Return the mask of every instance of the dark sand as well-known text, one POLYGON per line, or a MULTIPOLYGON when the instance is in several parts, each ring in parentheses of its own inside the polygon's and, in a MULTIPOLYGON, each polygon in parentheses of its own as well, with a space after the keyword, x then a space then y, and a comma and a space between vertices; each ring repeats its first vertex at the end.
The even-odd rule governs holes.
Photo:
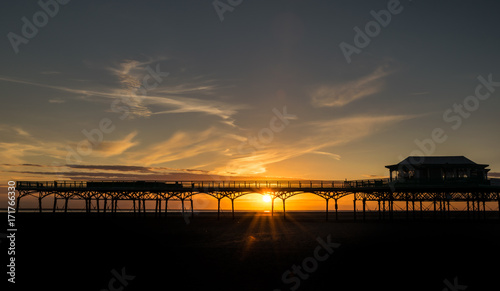
MULTIPOLYGON (((95 290, 108 289, 108 282, 114 277, 110 270, 116 269, 120 274, 124 266, 126 275, 136 276, 122 290, 292 290, 296 283, 283 283, 282 275, 294 265, 310 264, 310 273, 304 272, 298 290, 444 290, 446 279, 453 285, 455 276, 459 285, 467 286, 467 290, 497 290, 500 283, 500 220, 491 218, 485 221, 470 221, 453 219, 434 221, 430 219, 407 221, 401 218, 393 221, 352 221, 352 214, 342 213, 339 222, 332 213, 328 222, 324 221, 324 213, 289 213, 286 222, 279 214, 271 217, 269 213, 237 213, 234 222, 226 212, 219 221, 214 213, 199 213, 187 223, 180 214, 169 214, 169 218, 135 217, 131 214, 118 214, 114 217, 81 214, 19 213, 17 217, 16 264, 16 290, 95 290), (318 237, 326 241, 330 234, 331 241, 342 244, 327 259, 314 265, 314 251, 319 246, 318 237)), ((326 256, 327 252, 322 248, 318 254, 326 256)), ((6 250, 4 238, 1 249, 6 250)), ((115 288, 122 287, 117 280, 115 288)))

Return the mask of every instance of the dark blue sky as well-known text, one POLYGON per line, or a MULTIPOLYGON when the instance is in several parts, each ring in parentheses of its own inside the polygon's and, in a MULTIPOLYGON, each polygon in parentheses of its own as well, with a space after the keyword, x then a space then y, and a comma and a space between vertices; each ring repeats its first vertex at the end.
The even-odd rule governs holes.
POLYGON ((141 166, 152 167, 156 173, 234 174, 334 179, 374 177, 387 175, 383 166, 397 162, 416 150, 428 155, 464 155, 479 163, 489 163, 493 172, 500 172, 499 134, 500 86, 487 88, 478 78, 500 82, 499 1, 381 1, 244 1, 219 17, 212 1, 72 1, 59 8, 28 42, 20 44, 16 54, 9 37, 10 32, 22 37, 23 17, 31 21, 42 8, 34 1, 10 1, 2 7, 0 83, 3 103, 0 112, 0 146, 4 172, 13 177, 32 177, 48 171, 57 171, 66 164, 141 166), (388 5, 397 5, 400 13, 392 14, 390 22, 375 33, 368 45, 352 55, 350 64, 339 47, 341 43, 355 45, 355 26, 365 31, 365 25, 375 19, 370 11, 388 10, 388 5), (434 130, 442 133, 441 138, 430 143, 434 130), (483 100, 476 96, 476 88, 480 85, 479 93, 491 95, 483 100), (99 123, 111 122, 106 133, 99 127, 99 123), (139 93, 146 77, 150 88, 139 93))

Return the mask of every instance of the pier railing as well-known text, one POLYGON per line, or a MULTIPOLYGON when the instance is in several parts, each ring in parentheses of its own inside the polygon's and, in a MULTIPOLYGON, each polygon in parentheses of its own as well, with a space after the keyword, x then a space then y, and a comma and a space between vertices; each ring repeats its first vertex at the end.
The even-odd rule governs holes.
POLYGON ((155 189, 159 188, 184 189, 204 189, 208 188, 229 189, 244 189, 259 188, 257 189, 268 188, 277 189, 282 188, 291 189, 314 188, 318 189, 325 188, 348 188, 371 187, 383 187, 388 185, 388 179, 373 179, 371 180, 363 180, 343 181, 339 180, 331 181, 319 181, 315 180, 311 181, 302 180, 288 181, 283 181, 277 180, 273 181, 267 180, 243 181, 18 181, 16 187, 19 189, 69 189, 80 190, 104 187, 151 188, 155 189))

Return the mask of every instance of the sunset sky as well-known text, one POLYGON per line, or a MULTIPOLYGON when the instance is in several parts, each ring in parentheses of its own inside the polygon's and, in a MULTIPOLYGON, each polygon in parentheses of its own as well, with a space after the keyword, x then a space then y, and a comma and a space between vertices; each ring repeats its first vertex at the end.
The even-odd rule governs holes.
POLYGON ((43 8, 34 1, 10 1, 1 8, 0 82, 2 105, 0 109, 0 167, 3 187, 7 180, 104 179, 209 180, 219 176, 338 180, 385 177, 389 174, 383 166, 396 163, 411 155, 463 155, 478 163, 490 164, 490 177, 500 177, 499 130, 500 114, 500 50, 498 1, 359 1, 72 1, 47 8, 53 16, 43 19, 43 8), (346 58, 341 48, 342 42, 354 47, 361 42, 363 46, 346 58), (371 21, 372 36, 355 37, 371 21), (42 24, 34 34, 23 19, 42 24), (387 23, 373 25, 376 14, 387 23), (430 142, 436 131, 440 133, 440 142, 430 142), (389 5, 398 13, 387 12, 389 5))

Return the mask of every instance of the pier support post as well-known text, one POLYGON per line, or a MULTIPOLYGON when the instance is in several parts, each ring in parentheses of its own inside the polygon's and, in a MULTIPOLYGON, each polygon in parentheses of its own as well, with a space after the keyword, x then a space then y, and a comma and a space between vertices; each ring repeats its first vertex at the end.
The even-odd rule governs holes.
POLYGON ((389 217, 391 221, 393 218, 393 209, 394 201, 392 196, 391 195, 389 202, 389 217))
POLYGON ((67 213, 68 207, 68 203, 69 197, 65 197, 65 205, 64 210, 65 208, 64 212, 67 213))
POLYGON ((363 210, 363 221, 365 221, 365 212, 366 204, 366 200, 365 196, 362 200, 363 210))
POLYGON ((353 204, 353 219, 356 220, 356 193, 354 193, 353 204))
POLYGON ((498 209, 499 219, 500 217, 500 194, 497 193, 497 197, 498 209))
POLYGON ((476 202, 477 218, 479 219, 481 218, 481 214, 480 203, 479 196, 477 200, 476 199, 477 204, 476 202))
POLYGON ((194 209, 192 195, 190 200, 191 208, 191 218, 194 218, 194 209))
POLYGON ((271 214, 272 218, 274 215, 274 202, 275 198, 273 195, 272 200, 272 204, 271 207, 272 205, 271 214))
POLYGON ((90 209, 89 200, 88 198, 85 198, 86 212, 87 214, 90 213, 90 209))
POLYGON ((329 202, 329 198, 325 198, 326 202, 326 219, 328 222, 328 216, 329 212, 328 214, 329 211, 328 206, 329 202))
POLYGON ((286 214, 285 203, 286 199, 284 198, 282 198, 283 204, 283 219, 286 219, 286 214))
POLYGON ((105 195, 104 199, 103 208, 103 213, 106 214, 107 210, 107 198, 105 195))
POLYGON ((272 197, 271 206, 271 215, 273 218, 274 214, 274 204, 275 196, 272 197))
POLYGON ((381 218, 381 208, 380 197, 377 202, 378 202, 378 211, 379 221, 381 218))
POLYGON ((406 218, 408 221, 409 217, 409 208, 408 210, 409 206, 409 202, 407 196, 406 199, 406 218))
POLYGON ((57 212, 56 211, 57 203, 57 197, 58 196, 54 195, 53 208, 53 213, 57 212))
POLYGON ((220 217, 220 202, 221 198, 217 198, 218 202, 218 211, 217 218, 219 221, 220 217))
POLYGON ((42 199, 41 194, 38 198, 39 210, 40 213, 42 213, 42 199))
MULTIPOLYGON (((16 206, 16 213, 18 213, 19 209, 20 201, 21 197, 20 196, 20 191, 18 194, 16 206)), ((499 206, 500 206, 500 199, 499 201, 499 206)), ((500 211, 500 207, 499 207, 499 211, 500 211)))
POLYGON ((412 198, 412 216, 414 220, 415 218, 415 200, 413 196, 412 198))
POLYGON ((436 205, 437 203, 436 198, 434 198, 433 203, 433 218, 436 219, 436 205))
POLYGON ((467 207, 466 209, 467 213, 467 219, 471 218, 470 217, 470 211, 469 198, 466 199, 467 207))
POLYGON ((338 220, 338 198, 336 198, 334 199, 335 203, 335 212, 336 220, 338 220))
POLYGON ((231 199, 232 214, 232 219, 234 220, 235 219, 234 206, 234 199, 235 198, 231 199))

